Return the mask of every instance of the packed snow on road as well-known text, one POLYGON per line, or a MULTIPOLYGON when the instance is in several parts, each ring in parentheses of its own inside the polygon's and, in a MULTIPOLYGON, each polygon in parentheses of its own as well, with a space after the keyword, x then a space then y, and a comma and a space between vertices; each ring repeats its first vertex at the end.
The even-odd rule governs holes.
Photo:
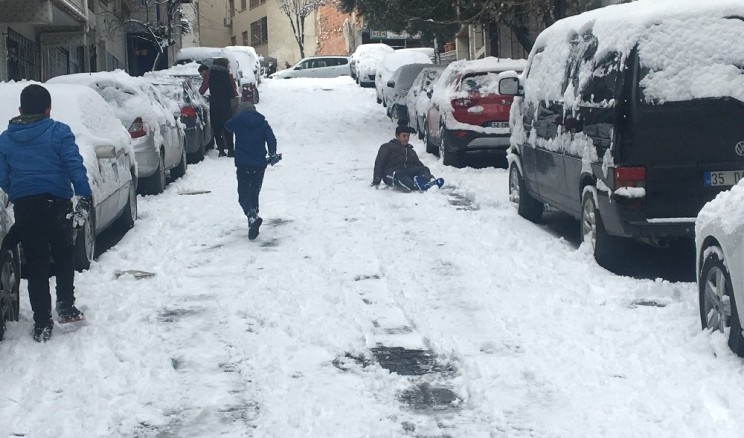
POLYGON ((377 148, 393 137, 393 126, 375 100, 375 90, 358 88, 349 78, 264 81, 258 108, 273 126, 284 161, 267 170, 261 197, 262 234, 249 242, 246 218, 238 205, 233 160, 210 155, 160 195, 141 198, 139 218, 134 228, 76 279, 78 304, 88 317, 88 325, 68 334, 57 330, 49 343, 37 344, 31 339, 31 312, 23 282, 20 322, 10 324, 0 348, 0 436, 52 437, 470 437, 739 437, 744 426, 744 377, 740 360, 728 348, 723 334, 702 332, 695 283, 627 278, 598 267, 589 248, 579 247, 555 229, 523 220, 509 202, 506 169, 445 168, 414 139, 419 156, 446 185, 421 194, 369 187, 377 148))

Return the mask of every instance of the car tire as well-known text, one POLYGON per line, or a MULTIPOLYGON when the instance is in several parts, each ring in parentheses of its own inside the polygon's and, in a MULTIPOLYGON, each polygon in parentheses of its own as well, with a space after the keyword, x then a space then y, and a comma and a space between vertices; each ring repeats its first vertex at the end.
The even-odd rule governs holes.
POLYGON ((463 167, 462 161, 460 157, 454 152, 448 150, 448 144, 446 139, 445 130, 443 126, 440 129, 439 134, 440 138, 439 155, 441 157, 443 165, 457 167, 463 167))
POLYGON ((202 142, 200 145, 199 149, 195 152, 187 155, 187 160, 188 164, 195 164, 202 161, 203 160, 206 153, 206 144, 202 142))
POLYGON ((171 180, 175 180, 185 175, 187 170, 187 159, 185 147, 182 150, 182 154, 181 159, 176 167, 172 168, 170 174, 171 180))
POLYGON ((134 227, 138 214, 136 185, 135 184, 136 180, 133 171, 132 174, 132 179, 130 183, 129 194, 127 204, 119 219, 118 224, 120 230, 125 232, 134 227))
POLYGON ((95 256, 96 239, 95 222, 95 210, 92 206, 88 218, 83 226, 77 229, 76 232, 74 247, 74 262, 76 271, 81 272, 89 269, 92 262, 95 256))
POLYGON ((517 208, 518 214, 524 218, 532 222, 538 222, 542 216, 544 208, 544 204, 535 199, 527 192, 525 183, 518 166, 516 163, 512 163, 509 173, 509 199, 517 208))
POLYGON ((19 251, 17 246, 12 250, 6 251, 0 258, 0 340, 3 340, 7 322, 19 321, 19 307, 20 297, 19 293, 21 276, 20 268, 21 264, 19 251))
POLYGON ((744 340, 729 270, 723 259, 722 252, 719 247, 708 247, 705 252, 708 253, 702 265, 699 284, 699 306, 702 329, 711 331, 716 330, 723 332, 725 328, 729 328, 728 344, 731 350, 740 357, 744 357, 744 340))
POLYGON ((140 179, 138 186, 141 194, 150 195, 156 195, 162 193, 166 186, 166 177, 163 152, 161 151, 159 164, 158 168, 154 174, 148 177, 140 179))
POLYGON ((260 100, 260 95, 258 90, 257 87, 253 96, 253 101, 254 105, 258 104, 260 100))
MULTIPOLYGON (((415 116, 417 133, 419 139, 423 141, 425 137, 424 132, 421 127, 421 124, 419 124, 419 119, 417 115, 415 116)), ((427 152, 429 152, 428 147, 427 148, 427 152)))
POLYGON ((430 137, 426 121, 424 121, 423 138, 424 143, 426 148, 426 152, 437 156, 439 155, 439 151, 436 145, 432 143, 430 137))
POLYGON ((593 186, 588 186, 584 188, 582 197, 580 230, 582 243, 586 243, 591 245, 594 257, 598 264, 606 268, 612 268, 616 263, 617 259, 625 245, 625 240, 619 237, 609 235, 606 231, 598 208, 596 190, 593 186))

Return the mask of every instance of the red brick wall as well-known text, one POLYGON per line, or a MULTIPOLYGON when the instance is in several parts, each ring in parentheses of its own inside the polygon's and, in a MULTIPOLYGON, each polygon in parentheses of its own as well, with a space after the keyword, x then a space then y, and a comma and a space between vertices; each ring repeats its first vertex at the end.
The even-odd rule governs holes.
MULTIPOLYGON (((346 19, 352 22, 355 22, 354 16, 350 14, 344 14, 338 11, 336 6, 337 0, 331 0, 318 9, 318 22, 316 25, 317 45, 318 44, 316 55, 348 55, 346 44, 343 31, 343 25, 346 19)), ((358 26, 353 27, 358 28, 358 26)))

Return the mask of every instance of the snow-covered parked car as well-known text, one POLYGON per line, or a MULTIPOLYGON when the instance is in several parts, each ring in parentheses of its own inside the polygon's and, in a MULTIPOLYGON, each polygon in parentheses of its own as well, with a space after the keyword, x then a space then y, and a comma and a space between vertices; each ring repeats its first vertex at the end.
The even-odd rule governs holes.
POLYGON ((738 355, 744 357, 744 335, 739 314, 744 314, 744 172, 740 172, 738 176, 740 182, 729 191, 723 192, 702 208, 696 220, 696 267, 699 296, 699 305, 702 328, 712 331, 718 330, 728 335, 728 346, 738 355))
POLYGON ((504 96, 498 93, 499 73, 506 71, 522 71, 526 64, 526 60, 515 60, 491 57, 471 61, 458 61, 448 66, 434 85, 430 103, 426 111, 424 129, 425 144, 428 152, 438 152, 444 165, 463 166, 468 155, 485 153, 506 156, 510 139, 509 115, 513 96, 504 96))
POLYGON ((401 49, 385 56, 378 66, 375 75, 375 85, 377 97, 377 102, 386 106, 384 88, 396 70, 405 65, 414 64, 432 64, 431 57, 425 53, 418 50, 412 51, 409 49, 401 49))
POLYGON ((439 65, 429 65, 424 68, 415 79, 408 93, 406 100, 406 106, 408 114, 408 122, 409 126, 417 130, 420 139, 424 138, 423 128, 425 125, 424 121, 425 113, 428 109, 433 90, 433 86, 445 68, 445 66, 439 65))
POLYGON ((333 78, 343 76, 350 76, 349 57, 345 56, 314 56, 303 59, 293 66, 270 76, 274 79, 284 79, 305 77, 308 78, 333 78))
POLYGON ((350 66, 352 78, 362 87, 374 85, 375 78, 377 67, 385 56, 396 51, 387 44, 379 43, 371 43, 369 44, 363 44, 357 47, 355 51, 351 56, 350 66))
MULTIPOLYGON (((52 105, 51 117, 70 126, 84 162, 92 191, 93 207, 89 219, 75 238, 75 265, 78 270, 88 269, 95 253, 96 236, 112 226, 117 226, 125 230, 133 226, 137 216, 137 165, 131 139, 126 130, 100 95, 87 87, 75 85, 42 84, 51 93, 52 105)), ((17 115, 21 92, 29 82, 0 84, 0 131, 7 129, 7 122, 17 115)))
POLYGON ((180 111, 180 120, 185 132, 184 144, 186 151, 188 163, 196 163, 202 161, 207 149, 214 141, 209 114, 209 105, 206 100, 198 91, 197 81, 190 80, 188 76, 177 75, 186 66, 195 66, 199 64, 193 63, 174 67, 169 69, 147 73, 144 77, 157 88, 167 100, 171 101, 172 111, 180 111))
POLYGON ((639 1, 607 7, 558 21, 539 35, 529 57, 529 65, 523 76, 511 75, 500 80, 501 93, 516 96, 512 110, 512 133, 510 156, 510 196, 522 216, 534 221, 540 219, 545 203, 580 220, 581 234, 600 264, 612 265, 618 258, 618 251, 629 238, 661 247, 680 238, 693 239, 695 220, 702 207, 722 191, 730 188, 744 171, 744 52, 728 48, 722 41, 738 41, 744 38, 744 2, 733 0, 688 1, 682 8, 677 0, 639 1))
POLYGON ((408 64, 396 70, 386 84, 384 91, 384 101, 387 102, 387 115, 392 119, 404 124, 408 124, 408 120, 407 99, 409 91, 416 78, 423 69, 432 64, 408 64))
POLYGON ((255 104, 259 104, 260 98, 258 84, 260 84, 261 70, 260 61, 254 48, 249 46, 228 46, 224 48, 234 55, 238 63, 241 76, 239 79, 239 86, 241 102, 251 102, 255 104))
POLYGON ((103 97, 132 138, 139 172, 138 190, 143 194, 159 194, 166 188, 168 171, 172 180, 176 179, 186 174, 187 164, 186 150, 184 146, 184 131, 179 119, 181 110, 170 105, 158 90, 144 78, 135 78, 118 69, 114 72, 84 73, 59 76, 46 81, 50 84, 69 84, 84 85, 90 87, 103 97))

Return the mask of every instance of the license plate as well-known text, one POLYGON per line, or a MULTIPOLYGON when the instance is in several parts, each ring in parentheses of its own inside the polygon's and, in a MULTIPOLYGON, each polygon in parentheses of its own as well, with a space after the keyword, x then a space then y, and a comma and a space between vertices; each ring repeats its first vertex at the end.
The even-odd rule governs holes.
POLYGON ((705 172, 705 187, 711 187, 732 186, 737 184, 744 176, 744 170, 738 170, 736 171, 711 171, 705 172))
POLYGON ((490 125, 491 128, 509 128, 509 122, 491 122, 490 125))

